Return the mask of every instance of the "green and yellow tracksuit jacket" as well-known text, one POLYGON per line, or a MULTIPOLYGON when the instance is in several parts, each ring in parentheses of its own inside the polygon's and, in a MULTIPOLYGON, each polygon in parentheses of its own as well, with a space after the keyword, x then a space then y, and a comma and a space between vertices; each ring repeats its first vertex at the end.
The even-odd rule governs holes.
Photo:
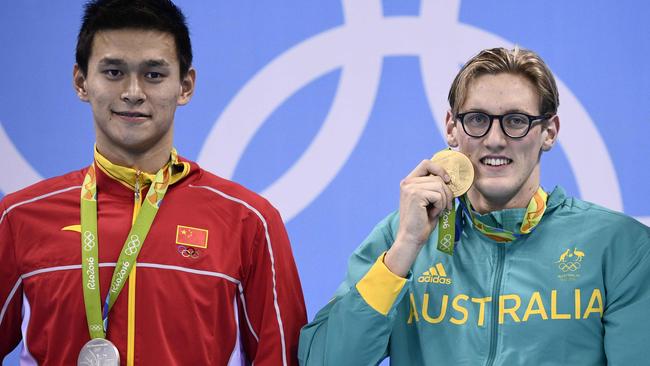
MULTIPOLYGON (((509 243, 497 243, 476 230, 466 216, 462 221, 462 230, 452 257, 436 250, 437 230, 433 232, 405 279, 391 273, 383 263, 383 256, 393 243, 398 230, 399 214, 394 212, 380 223, 350 258, 347 276, 334 297, 301 332, 299 358, 302 365, 374 365, 389 356, 393 365, 650 365, 650 228, 622 214, 567 196, 561 188, 556 188, 549 196, 545 215, 533 232, 509 243)), ((512 231, 520 226, 525 209, 509 209, 482 215, 482 220, 512 231)))

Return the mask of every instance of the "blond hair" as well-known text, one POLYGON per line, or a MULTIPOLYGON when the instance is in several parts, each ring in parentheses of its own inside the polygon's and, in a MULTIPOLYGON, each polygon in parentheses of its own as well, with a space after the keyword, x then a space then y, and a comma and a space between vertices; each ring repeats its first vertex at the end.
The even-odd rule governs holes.
POLYGON ((540 99, 540 115, 556 114, 559 103, 559 95, 553 74, 539 55, 532 51, 515 46, 512 50, 501 48, 495 48, 483 50, 467 62, 456 76, 451 86, 448 97, 453 116, 459 113, 460 108, 466 100, 468 87, 471 81, 481 75, 490 74, 508 73, 523 76, 529 79, 535 87, 540 99))

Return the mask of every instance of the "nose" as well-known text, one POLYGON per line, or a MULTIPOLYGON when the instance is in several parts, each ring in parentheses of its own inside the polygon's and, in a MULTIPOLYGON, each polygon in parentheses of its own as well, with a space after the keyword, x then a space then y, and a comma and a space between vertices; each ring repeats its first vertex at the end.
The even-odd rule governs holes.
POLYGON ((483 138, 483 143, 489 150, 493 151, 497 151, 501 149, 506 145, 507 141, 507 137, 503 131, 500 125, 498 118, 493 118, 491 127, 488 132, 483 138))
POLYGON ((129 104, 135 105, 142 104, 146 100, 146 96, 141 86, 141 82, 137 76, 132 76, 127 78, 125 88, 121 95, 121 100, 129 104))

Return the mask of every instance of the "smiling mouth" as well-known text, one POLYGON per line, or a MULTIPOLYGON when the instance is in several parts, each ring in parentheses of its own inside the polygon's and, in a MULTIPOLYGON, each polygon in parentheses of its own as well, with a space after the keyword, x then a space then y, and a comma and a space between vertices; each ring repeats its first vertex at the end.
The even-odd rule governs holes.
POLYGON ((512 163, 512 160, 507 158, 501 158, 485 157, 481 159, 480 158, 480 162, 485 165, 498 167, 508 165, 512 163))

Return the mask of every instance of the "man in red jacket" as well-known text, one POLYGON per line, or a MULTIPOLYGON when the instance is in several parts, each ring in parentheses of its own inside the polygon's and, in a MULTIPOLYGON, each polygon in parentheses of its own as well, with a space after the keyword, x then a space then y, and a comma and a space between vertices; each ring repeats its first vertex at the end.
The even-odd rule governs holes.
POLYGON ((173 123, 176 107, 190 102, 196 79, 189 35, 183 14, 172 2, 163 0, 98 0, 87 4, 77 44, 74 85, 78 97, 91 105, 96 133, 94 161, 89 167, 41 182, 5 197, 0 203, 0 359, 22 342, 21 360, 26 364, 55 365, 83 364, 204 365, 295 365, 299 330, 306 320, 303 296, 287 235, 279 214, 266 200, 237 184, 203 171, 197 164, 179 157, 173 147, 173 123))

